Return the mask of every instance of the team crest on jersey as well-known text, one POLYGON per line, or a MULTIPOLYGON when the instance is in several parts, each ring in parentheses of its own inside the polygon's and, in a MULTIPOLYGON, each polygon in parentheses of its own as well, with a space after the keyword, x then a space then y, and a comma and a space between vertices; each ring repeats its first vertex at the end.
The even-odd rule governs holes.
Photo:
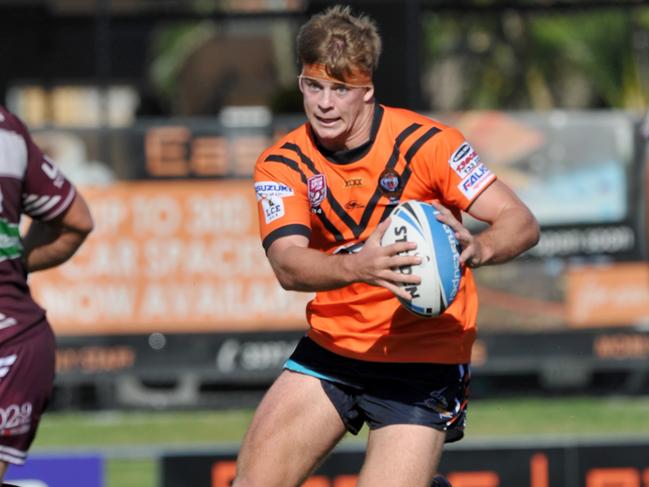
POLYGON ((324 174, 317 174, 307 179, 307 195, 311 205, 311 208, 314 209, 318 208, 325 198, 327 189, 326 180, 324 174))
POLYGON ((399 175, 395 170, 391 169, 385 169, 379 178, 379 185, 384 195, 388 196, 392 200, 397 200, 402 188, 401 187, 401 179, 399 175))

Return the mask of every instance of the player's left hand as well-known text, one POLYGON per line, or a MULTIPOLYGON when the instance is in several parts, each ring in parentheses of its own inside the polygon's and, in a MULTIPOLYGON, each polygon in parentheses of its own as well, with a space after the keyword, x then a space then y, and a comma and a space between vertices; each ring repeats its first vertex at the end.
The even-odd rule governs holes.
POLYGON ((482 245, 479 239, 474 235, 453 215, 451 211, 436 201, 432 201, 431 203, 440 213, 436 215, 439 221, 449 226, 454 232, 462 249, 460 256, 460 263, 472 268, 478 267, 483 264, 482 254, 482 245))

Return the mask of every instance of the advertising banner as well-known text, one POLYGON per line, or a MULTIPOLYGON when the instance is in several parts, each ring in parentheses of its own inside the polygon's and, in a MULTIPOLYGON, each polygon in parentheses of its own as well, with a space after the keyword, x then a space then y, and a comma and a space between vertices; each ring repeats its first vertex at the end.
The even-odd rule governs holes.
MULTIPOLYGON (((451 445, 445 450, 439 469, 455 487, 636 487, 645 486, 649 471, 649 463, 646 454, 649 445, 645 442, 621 441, 616 443, 545 442, 535 445, 524 442, 508 444, 498 443, 476 445, 468 443, 451 445)), ((174 487, 178 485, 190 485, 198 487, 228 487, 234 478, 236 451, 229 454, 166 454, 162 460, 162 487, 174 487)), ((303 487, 355 487, 364 457, 363 445, 341 445, 325 461, 311 477, 304 482, 303 487)))
POLYGON ((62 267, 31 275, 30 282, 34 297, 44 306, 58 335, 129 334, 144 332, 168 332, 187 333, 204 331, 304 329, 305 325, 304 308, 311 294, 286 292, 279 285, 265 256, 258 234, 256 203, 251 181, 122 182, 102 187, 81 188, 94 214, 96 228, 78 254, 62 267))
POLYGON ((566 299, 568 306, 568 319, 570 324, 575 327, 609 326, 622 323, 635 324, 649 323, 649 264, 642 262, 631 262, 612 265, 586 266, 573 266, 567 274, 567 282, 566 299))

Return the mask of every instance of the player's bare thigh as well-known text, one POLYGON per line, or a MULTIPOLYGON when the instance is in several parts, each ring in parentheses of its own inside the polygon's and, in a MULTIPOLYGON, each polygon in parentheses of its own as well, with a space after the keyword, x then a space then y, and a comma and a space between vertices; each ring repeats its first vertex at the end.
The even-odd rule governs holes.
POLYGON ((345 433, 345 427, 333 405, 322 389, 319 379, 309 376, 285 370, 270 388, 258 408, 242 444, 237 463, 237 478, 233 485, 237 487, 286 487, 299 485, 324 458, 345 433))
POLYGON ((360 473, 357 487, 374 487, 378 485, 382 487, 428 487, 437 470, 445 439, 445 433, 427 426, 404 424, 395 424, 371 430, 369 434, 367 451, 365 461, 360 473))

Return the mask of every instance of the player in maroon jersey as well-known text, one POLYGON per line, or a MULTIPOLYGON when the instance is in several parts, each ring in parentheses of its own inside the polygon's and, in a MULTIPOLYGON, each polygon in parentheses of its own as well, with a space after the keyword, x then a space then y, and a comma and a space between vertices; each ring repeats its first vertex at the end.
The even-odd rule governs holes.
POLYGON ((84 198, 34 143, 25 125, 12 113, 0 105, 0 485, 9 464, 23 464, 52 391, 55 368, 55 339, 44 310, 32 298, 27 281, 28 273, 57 266, 71 258, 93 228, 93 219, 84 198), (23 214, 30 218, 31 222, 24 235, 20 233, 20 219, 23 214))

